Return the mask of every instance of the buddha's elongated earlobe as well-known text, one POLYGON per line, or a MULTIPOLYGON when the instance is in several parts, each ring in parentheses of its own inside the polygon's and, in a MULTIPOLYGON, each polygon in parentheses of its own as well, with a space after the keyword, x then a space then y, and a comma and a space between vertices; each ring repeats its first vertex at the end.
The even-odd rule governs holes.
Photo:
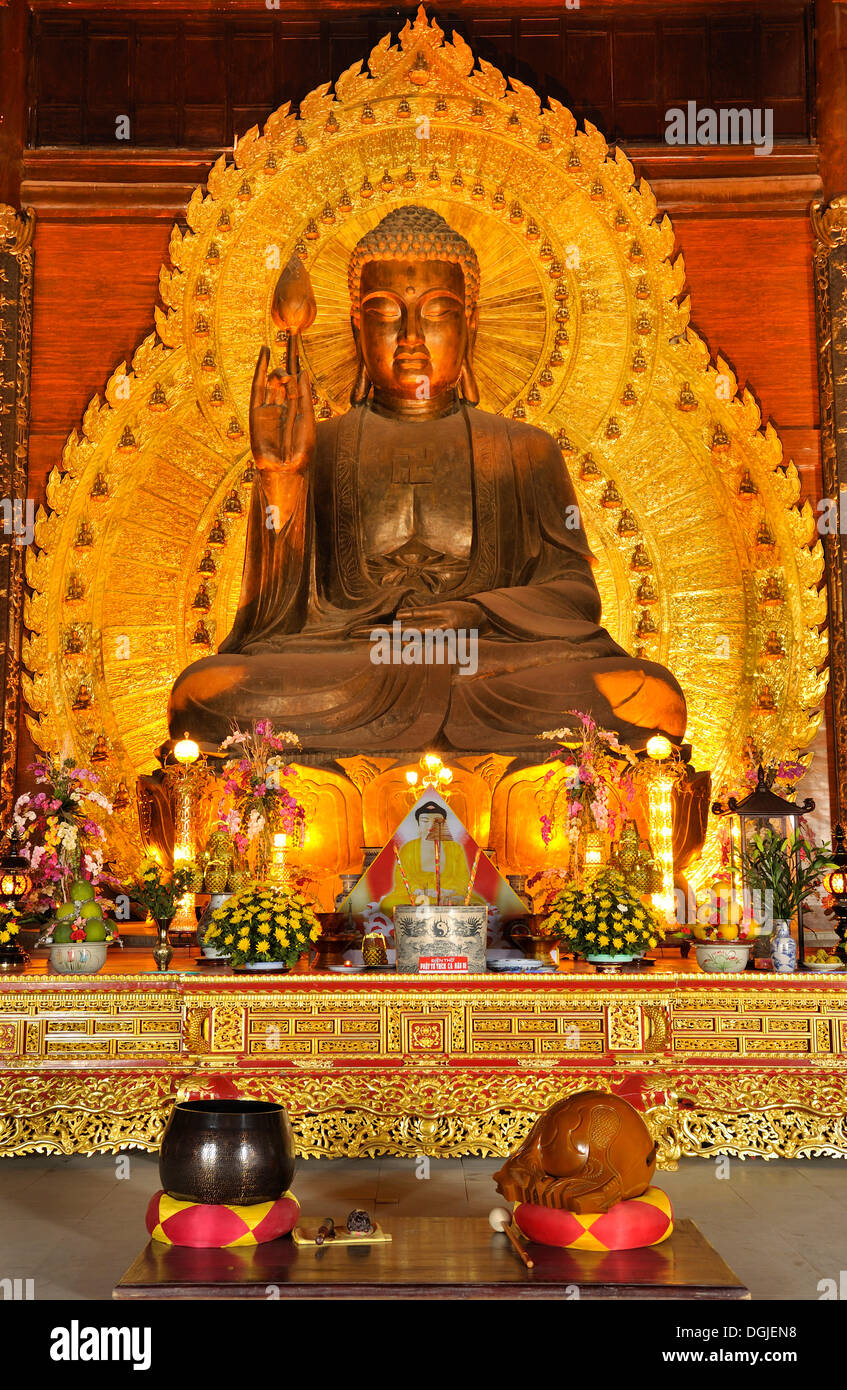
POLYGON ((480 392, 473 371, 472 361, 478 327, 479 311, 477 304, 470 314, 468 320, 468 337, 466 350, 459 381, 459 390, 461 398, 468 404, 475 406, 479 404, 480 392))
POLYGON ((353 333, 357 355, 357 372, 350 396, 351 405, 356 406, 364 403, 370 392, 372 383, 367 373, 362 353, 359 333, 354 321, 353 326, 353 333))
POLYGON ((356 378, 350 394, 350 405, 356 406, 364 403, 371 390, 371 382, 361 355, 358 356, 358 368, 356 378))
POLYGON ((480 394, 478 385, 474 376, 469 352, 464 360, 459 381, 459 389, 461 397, 466 403, 475 406, 479 404, 480 394))

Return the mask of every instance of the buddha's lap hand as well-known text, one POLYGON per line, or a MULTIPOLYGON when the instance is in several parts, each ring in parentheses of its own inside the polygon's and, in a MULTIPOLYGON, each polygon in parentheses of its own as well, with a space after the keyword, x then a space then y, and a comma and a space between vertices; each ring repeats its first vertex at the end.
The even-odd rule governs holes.
POLYGON ((278 370, 268 373, 270 354, 268 346, 263 346, 258 357, 251 390, 250 423, 251 448, 256 467, 264 473, 300 474, 306 471, 314 452, 315 442, 315 419, 308 374, 302 370, 295 374, 278 370))
POLYGON ((428 629, 433 630, 457 629, 475 630, 478 634, 484 632, 489 626, 488 620, 482 609, 475 603, 459 600, 421 607, 412 607, 398 611, 397 618, 409 625, 413 625, 422 630, 428 629))

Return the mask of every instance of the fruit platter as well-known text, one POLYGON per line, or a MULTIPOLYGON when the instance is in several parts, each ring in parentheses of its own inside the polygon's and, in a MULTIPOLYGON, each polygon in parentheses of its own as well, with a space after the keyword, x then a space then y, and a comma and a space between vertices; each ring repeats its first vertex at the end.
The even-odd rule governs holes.
POLYGON ((804 963, 804 968, 819 973, 833 973, 844 970, 845 966, 838 956, 832 951, 821 948, 806 956, 804 963))
POLYGON ((695 951, 698 967, 708 973, 738 973, 746 968, 756 941, 762 934, 762 925, 756 921, 747 905, 726 890, 713 891, 697 907, 696 919, 690 930, 695 943, 695 951))
POLYGON ((63 974, 81 974, 96 973, 105 964, 108 946, 119 939, 113 927, 103 916, 102 908, 95 898, 95 890, 92 884, 82 879, 77 879, 70 884, 68 900, 56 907, 55 918, 49 937, 51 969, 63 974))

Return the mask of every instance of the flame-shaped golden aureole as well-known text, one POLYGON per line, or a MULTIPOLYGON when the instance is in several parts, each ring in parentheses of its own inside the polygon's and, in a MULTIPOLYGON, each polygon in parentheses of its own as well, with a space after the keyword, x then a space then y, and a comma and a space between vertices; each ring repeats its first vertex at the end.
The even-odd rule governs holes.
POLYGON ((355 366, 346 277, 350 249, 390 208, 409 201, 435 207, 476 246, 481 268, 481 316, 475 363, 482 407, 529 420, 558 437, 579 493, 603 599, 604 622, 621 643, 669 666, 686 690, 694 761, 722 781, 751 732, 773 757, 798 754, 815 736, 826 681, 822 550, 809 503, 798 509, 799 477, 752 397, 690 327, 682 256, 674 254, 674 231, 626 157, 554 100, 545 110, 531 88, 505 76, 420 12, 394 46, 386 35, 369 57, 305 99, 297 116, 287 104, 220 158, 188 204, 186 233, 174 226, 154 331, 107 383, 105 403, 95 396, 52 472, 30 555, 26 692, 36 744, 55 748, 68 739, 84 763, 101 731, 108 742, 107 783, 150 769, 166 728, 167 695, 178 671, 222 641, 232 622, 239 589, 249 488, 248 399, 257 350, 268 341, 276 366, 285 364, 284 334, 271 319, 274 285, 292 252, 303 255, 315 290, 318 317, 303 341, 319 417, 345 410, 355 366), (82 683, 92 692, 90 706, 72 709, 82 683))

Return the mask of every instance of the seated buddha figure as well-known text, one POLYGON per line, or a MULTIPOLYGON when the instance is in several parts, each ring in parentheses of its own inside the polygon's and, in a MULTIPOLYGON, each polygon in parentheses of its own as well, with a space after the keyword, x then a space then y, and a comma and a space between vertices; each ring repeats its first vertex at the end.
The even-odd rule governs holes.
MULTIPOLYGON (((396 906, 409 904, 411 894, 413 901, 436 903, 440 891, 440 903, 459 905, 465 903, 470 877, 469 867, 463 848, 452 839, 446 827, 446 814, 443 806, 434 801, 426 801, 414 812, 419 834, 399 848, 399 862, 395 866, 392 888, 379 904, 381 910, 390 916, 396 906), (439 864, 436 872, 436 845, 438 845, 439 864)), ((484 905, 486 899, 473 891, 468 900, 469 905, 484 905)))
POLYGON ((687 724, 684 693, 664 667, 627 654, 600 624, 601 604, 573 487, 558 447, 543 430, 481 410, 473 368, 480 282, 478 259, 469 242, 432 210, 412 205, 394 210, 356 244, 348 268, 357 369, 348 412, 315 425, 308 375, 290 351, 286 370, 268 372, 269 349, 260 352, 251 395, 251 445, 257 471, 249 517, 241 595, 234 626, 217 653, 188 666, 173 686, 169 712, 170 733, 215 745, 238 723, 266 717, 297 734, 306 753, 408 753, 430 748, 467 752, 538 752, 538 733, 562 726, 567 710, 582 710, 636 748, 658 731, 679 742, 687 724), (470 634, 475 643, 475 662, 374 660, 374 636, 400 622, 403 632, 470 634))

